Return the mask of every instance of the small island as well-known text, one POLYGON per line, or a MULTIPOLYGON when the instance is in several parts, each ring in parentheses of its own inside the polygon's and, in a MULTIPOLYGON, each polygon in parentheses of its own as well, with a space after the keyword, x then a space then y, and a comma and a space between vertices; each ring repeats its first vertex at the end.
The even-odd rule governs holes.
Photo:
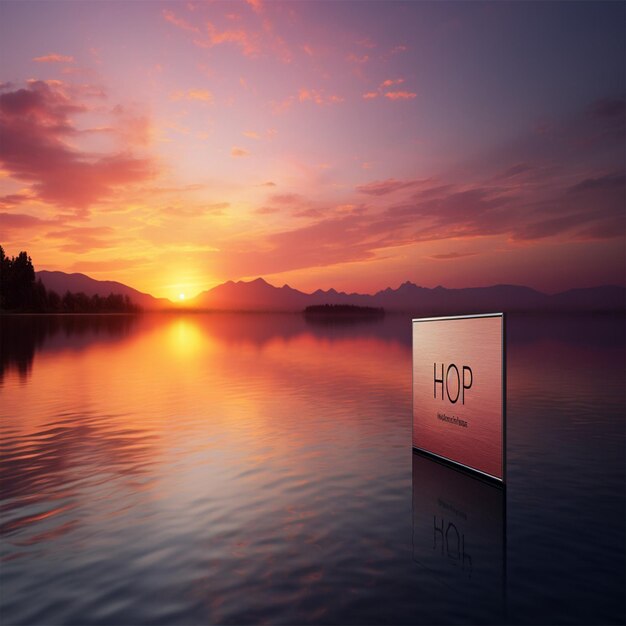
POLYGON ((385 311, 383 308, 342 304, 326 304, 322 305, 315 305, 307 306, 303 312, 305 316, 319 316, 322 318, 381 318, 385 316, 385 311))

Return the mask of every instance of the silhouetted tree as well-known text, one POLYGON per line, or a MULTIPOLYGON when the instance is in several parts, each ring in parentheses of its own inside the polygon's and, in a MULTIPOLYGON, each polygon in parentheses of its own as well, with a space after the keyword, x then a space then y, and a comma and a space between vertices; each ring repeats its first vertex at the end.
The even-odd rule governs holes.
POLYGON ((59 295, 54 291, 51 290, 47 292, 47 308, 46 306, 47 311, 52 313, 56 313, 60 312, 61 308, 61 299, 59 295))
POLYGON ((0 245, 0 309, 4 309, 8 308, 6 301, 8 285, 8 277, 10 272, 11 262, 9 258, 5 256, 4 248, 0 245))
POLYGON ((1 279, 0 283, 2 308, 7 309, 22 309, 32 307, 34 295, 35 273, 31 258, 23 251, 19 253, 17 257, 8 258, 5 254, 0 245, 0 265, 1 279))
POLYGON ((22 251, 15 257, 7 257, 3 249, 0 245, 0 310, 4 311, 50 313, 123 313, 138 312, 139 308, 125 295, 112 293, 105 297, 95 294, 90 297, 84 293, 72 293, 68 291, 61 297, 56 292, 47 290, 40 279, 36 280, 35 270, 30 257, 26 252, 22 251))
POLYGON ((30 285, 30 292, 28 298, 27 308, 34 312, 45 312, 46 304, 46 291, 40 279, 30 285))
POLYGON ((65 313, 71 313, 75 312, 74 307, 75 298, 73 294, 68 291, 67 290, 62 299, 61 304, 61 311, 65 313))

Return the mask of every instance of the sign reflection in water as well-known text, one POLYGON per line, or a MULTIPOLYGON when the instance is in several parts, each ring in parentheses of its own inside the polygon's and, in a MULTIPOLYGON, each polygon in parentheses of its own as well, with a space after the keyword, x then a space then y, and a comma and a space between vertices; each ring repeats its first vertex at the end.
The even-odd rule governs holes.
POLYGON ((412 463, 413 491, 413 558, 435 575, 436 580, 454 591, 454 599, 461 604, 470 599, 473 605, 490 606, 492 615, 503 615, 506 575, 505 516, 505 490, 502 486, 414 451, 412 463))

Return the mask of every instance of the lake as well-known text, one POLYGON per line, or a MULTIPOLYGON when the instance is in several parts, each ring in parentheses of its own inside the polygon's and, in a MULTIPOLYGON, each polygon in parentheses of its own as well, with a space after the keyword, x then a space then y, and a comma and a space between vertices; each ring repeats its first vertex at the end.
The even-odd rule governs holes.
POLYGON ((503 489, 411 452, 411 323, 404 317, 334 323, 306 320, 301 315, 149 314, 141 316, 24 316, 0 319, 1 552, 0 621, 4 624, 269 624, 625 623, 625 333, 624 316, 509 316, 507 334, 507 486, 503 489))

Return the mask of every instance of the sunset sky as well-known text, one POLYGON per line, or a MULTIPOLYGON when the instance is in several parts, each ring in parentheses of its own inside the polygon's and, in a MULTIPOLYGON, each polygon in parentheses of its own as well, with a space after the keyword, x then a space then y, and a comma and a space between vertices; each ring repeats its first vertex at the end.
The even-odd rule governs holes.
POLYGON ((249 2, 0 2, 0 241, 9 255, 27 249, 37 268, 85 273, 95 278, 117 280, 160 297, 192 296, 224 281, 265 277, 270 283, 308 290, 323 288, 370 292, 410 280, 422 286, 461 287, 516 282, 551 292, 573 287, 625 283, 625 3, 502 2, 249 2))

